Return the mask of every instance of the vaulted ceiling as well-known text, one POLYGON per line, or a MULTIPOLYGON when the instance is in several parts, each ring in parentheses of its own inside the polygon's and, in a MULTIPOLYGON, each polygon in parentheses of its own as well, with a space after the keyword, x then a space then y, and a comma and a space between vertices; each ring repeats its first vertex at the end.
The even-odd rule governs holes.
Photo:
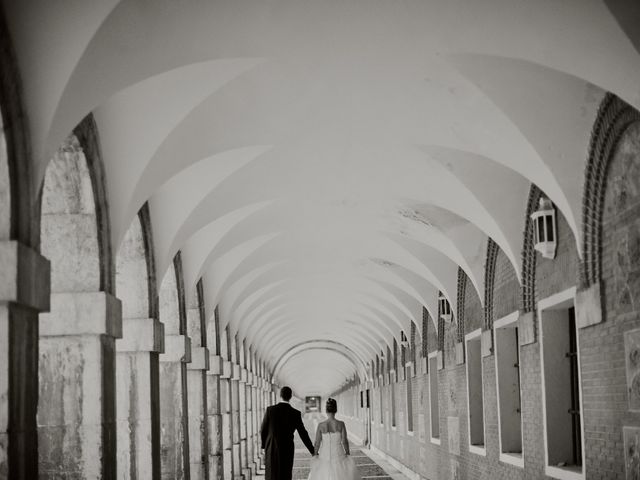
POLYGON ((149 202, 160 279, 177 251, 181 249, 188 295, 202 276, 209 318, 218 304, 222 323, 248 342, 276 372, 277 382, 291 384, 298 393, 328 393, 352 375, 363 374, 364 364, 415 321, 420 330, 423 304, 435 318, 437 291, 445 293, 455 310, 457 269, 463 267, 482 301, 485 246, 491 237, 509 258, 519 276, 525 204, 531 182, 539 186, 562 212, 580 245, 582 176, 589 138, 598 105, 607 90, 640 109, 640 56, 638 50, 638 9, 633 3, 584 0, 518 2, 511 0, 392 1, 366 0, 187 0, 3 1, 18 59, 39 183, 57 146, 83 117, 92 111, 98 127, 105 169, 115 251, 142 204, 149 202))

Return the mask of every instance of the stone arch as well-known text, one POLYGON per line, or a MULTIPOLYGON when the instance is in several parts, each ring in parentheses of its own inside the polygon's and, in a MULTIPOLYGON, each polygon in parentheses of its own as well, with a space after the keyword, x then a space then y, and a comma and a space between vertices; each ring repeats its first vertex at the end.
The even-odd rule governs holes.
POLYGON ((40 197, 40 245, 42 252, 51 261, 51 313, 40 315, 40 362, 39 366, 40 398, 38 409, 39 437, 39 468, 41 474, 55 476, 61 472, 88 477, 114 478, 116 461, 115 374, 115 338, 121 336, 121 314, 119 302, 111 295, 114 290, 114 272, 109 235, 107 203, 97 131, 91 117, 87 117, 62 144, 47 167, 40 197))
POLYGON ((618 146, 620 140, 627 130, 635 123, 640 122, 640 112, 612 93, 607 93, 600 106, 597 117, 592 130, 585 173, 583 197, 582 228, 583 261, 580 266, 580 282, 582 288, 587 288, 601 281, 602 275, 602 227, 605 196, 609 166, 618 146))
POLYGON ((85 292, 100 291, 103 284, 103 276, 101 270, 101 255, 96 214, 96 204, 89 165, 83 150, 76 136, 72 134, 63 144, 47 167, 41 195, 41 251, 51 262, 52 277, 51 282, 52 292, 85 292))
POLYGON ((12 222, 12 198, 11 179, 9 171, 8 157, 4 127, 4 123, 0 116, 0 240, 8 240, 11 238, 12 222))
POLYGON ((39 215, 36 214, 39 206, 34 200, 35 196, 32 179, 33 171, 31 153, 29 145, 29 133, 23 105, 22 88, 18 66, 3 9, 0 7, 0 61, 2 68, 0 75, 0 113, 2 120, 2 169, 0 184, 1 193, 0 199, 3 209, 0 213, 0 239, 10 238, 19 240, 25 244, 37 249, 40 241, 39 230, 39 215), (3 210, 8 206, 8 211, 3 210))
POLYGON ((111 239, 111 229, 109 209, 107 198, 106 181, 105 171, 100 148, 98 129, 92 114, 89 114, 77 125, 73 132, 83 152, 90 174, 90 179, 95 201, 95 217, 97 228, 97 239, 99 252, 100 270, 100 290, 113 294, 115 289, 115 264, 111 239))

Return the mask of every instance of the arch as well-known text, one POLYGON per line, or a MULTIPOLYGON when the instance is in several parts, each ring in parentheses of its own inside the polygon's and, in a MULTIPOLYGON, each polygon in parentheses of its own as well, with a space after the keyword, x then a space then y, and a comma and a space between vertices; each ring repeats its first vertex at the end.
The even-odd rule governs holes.
POLYGON ((640 121, 640 112, 613 94, 607 93, 600 106, 591 136, 585 173, 582 219, 582 238, 583 260, 580 266, 580 279, 581 287, 586 288, 600 282, 602 277, 602 222, 605 192, 607 183, 608 168, 619 141, 622 136, 632 124, 640 121))
POLYGON ((82 149, 90 174, 91 184, 95 200, 95 215, 97 227, 97 235, 100 263, 100 290, 113 294, 115 289, 115 263, 112 249, 111 234, 111 228, 108 197, 105 172, 97 126, 92 114, 88 114, 74 129, 73 133, 82 149))
POLYGON ((153 309, 154 299, 149 282, 151 276, 149 270, 149 256, 146 247, 149 242, 145 238, 145 233, 140 212, 133 220, 118 249, 116 256, 116 294, 122 302, 123 312, 123 318, 141 318, 150 317, 153 309))
POLYGON ((529 195, 525 213, 525 222, 522 253, 522 309, 524 313, 535 312, 535 285, 536 263, 536 253, 534 247, 534 226, 530 216, 535 210, 543 193, 535 184, 531 184, 529 195))
POLYGON ((491 239, 489 239, 486 256, 485 269, 485 290, 484 294, 485 298, 484 305, 484 329, 491 329, 493 321, 493 296, 495 280, 495 272, 497 256, 500 249, 497 243, 496 243, 491 239))
POLYGON ((464 342, 465 332, 465 303, 467 283, 468 278, 465 272, 462 268, 458 268, 457 295, 457 334, 456 338, 458 343, 464 342))
POLYGON ((3 8, 0 8, 0 62, 2 66, 0 77, 0 114, 2 118, 2 147, 3 151, 1 187, 4 191, 0 203, 4 203, 3 209, 9 206, 9 211, 0 213, 6 218, 0 218, 2 225, 0 238, 18 239, 25 244, 37 249, 40 243, 39 226, 40 217, 37 213, 40 205, 35 201, 32 178, 33 172, 32 158, 29 143, 29 131, 23 104, 22 86, 18 65, 3 8))
POLYGON ((102 290, 109 276, 104 267, 109 263, 104 258, 104 244, 101 248, 97 212, 100 201, 100 192, 93 189, 96 183, 93 167, 100 159, 90 162, 77 137, 72 134, 62 145, 47 167, 41 195, 41 248, 43 253, 51 262, 51 282, 52 292, 93 292, 102 290))
POLYGON ((304 351, 313 349, 322 350, 331 350, 340 354, 346 358, 354 365, 359 377, 363 382, 368 380, 367 368, 365 360, 361 358, 351 349, 342 343, 331 340, 310 340, 312 341, 303 342, 296 345, 287 350, 274 364, 271 377, 273 382, 277 378, 280 371, 285 364, 299 353, 304 351))

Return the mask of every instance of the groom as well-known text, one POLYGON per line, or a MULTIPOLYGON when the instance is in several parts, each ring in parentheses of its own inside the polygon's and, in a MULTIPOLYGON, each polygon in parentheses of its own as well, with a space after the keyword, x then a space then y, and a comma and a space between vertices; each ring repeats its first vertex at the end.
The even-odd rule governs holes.
POLYGON ((293 440, 294 431, 297 430, 301 439, 311 454, 314 455, 314 447, 304 426, 302 420, 301 412, 293 408, 289 403, 292 396, 292 389, 286 386, 280 390, 281 401, 277 404, 267 407, 261 428, 261 437, 262 447, 265 451, 266 480, 291 480, 295 448, 293 440))

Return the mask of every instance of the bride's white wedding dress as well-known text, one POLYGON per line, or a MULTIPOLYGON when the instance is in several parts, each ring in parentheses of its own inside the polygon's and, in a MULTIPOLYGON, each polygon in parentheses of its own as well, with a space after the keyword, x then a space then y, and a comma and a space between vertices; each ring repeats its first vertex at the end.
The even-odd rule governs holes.
POLYGON ((312 457, 311 464, 311 469, 308 480, 361 480, 355 462, 351 456, 345 454, 345 450, 342 444, 342 434, 339 432, 329 432, 327 433, 322 433, 322 440, 318 456, 312 457))

